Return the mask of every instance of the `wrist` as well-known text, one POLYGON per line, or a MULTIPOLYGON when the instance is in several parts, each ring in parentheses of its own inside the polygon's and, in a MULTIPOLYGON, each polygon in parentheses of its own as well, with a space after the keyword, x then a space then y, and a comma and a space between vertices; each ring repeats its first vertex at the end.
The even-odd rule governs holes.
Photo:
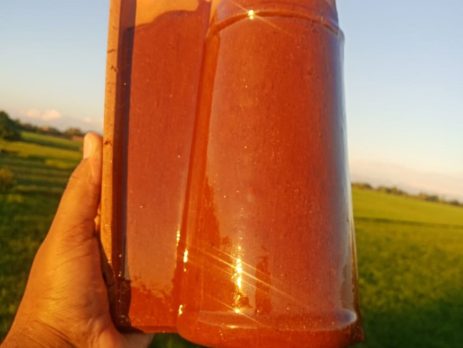
POLYGON ((54 329, 40 323, 27 323, 29 324, 18 326, 13 326, 10 330, 7 336, 1 345, 1 348, 21 348, 25 347, 32 348, 58 347, 61 348, 74 347, 69 341, 54 329))

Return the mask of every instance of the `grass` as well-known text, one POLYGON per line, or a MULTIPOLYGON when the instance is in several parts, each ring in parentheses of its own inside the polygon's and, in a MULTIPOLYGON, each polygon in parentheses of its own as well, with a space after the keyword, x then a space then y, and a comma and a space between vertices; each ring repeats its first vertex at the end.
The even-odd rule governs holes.
MULTIPOLYGON (((356 223, 362 313, 367 340, 357 347, 406 347, 460 347, 463 337, 461 326, 463 322, 463 208, 368 190, 354 188, 353 192, 354 212, 356 223)), ((0 338, 4 336, 15 312, 22 293, 33 256, 49 226, 61 194, 71 170, 79 160, 81 143, 60 138, 24 133, 22 142, 10 143, 0 141, 0 168, 8 168, 14 172, 17 183, 12 191, 0 195, 0 338)), ((158 335, 151 347, 176 348, 192 347, 175 335, 158 335)))
POLYGON ((0 303, 0 338, 6 333, 19 301, 27 278, 27 273, 35 253, 48 228, 71 170, 76 164, 80 157, 78 150, 82 145, 78 142, 30 133, 23 133, 23 142, 7 142, 0 139, 0 168, 8 168, 14 173, 16 184, 13 190, 6 193, 0 193, 0 303))
POLYGON ((66 139, 31 133, 22 132, 23 141, 17 142, 8 142, 0 139, 0 149, 3 151, 2 156, 7 155, 14 156, 19 158, 33 161, 35 160, 45 162, 50 161, 54 163, 53 167, 58 167, 62 169, 71 169, 81 157, 79 150, 81 146, 81 142, 76 142, 66 139))
POLYGON ((456 225, 463 227, 463 215, 462 208, 455 206, 418 200, 416 198, 404 196, 398 196, 372 190, 365 190, 353 189, 354 209, 354 214, 356 219, 372 219, 377 221, 382 220, 393 222, 405 222, 429 224, 456 225))
POLYGON ((57 137, 53 137, 30 132, 23 132, 22 135, 23 140, 29 143, 46 146, 54 148, 69 150, 76 152, 80 151, 82 143, 78 141, 74 141, 66 138, 57 137))
POLYGON ((375 221, 357 219, 357 238, 361 301, 367 340, 363 347, 459 347, 463 339, 462 325, 463 317, 463 228, 448 227, 425 224, 406 224, 393 222, 379 223, 375 221))

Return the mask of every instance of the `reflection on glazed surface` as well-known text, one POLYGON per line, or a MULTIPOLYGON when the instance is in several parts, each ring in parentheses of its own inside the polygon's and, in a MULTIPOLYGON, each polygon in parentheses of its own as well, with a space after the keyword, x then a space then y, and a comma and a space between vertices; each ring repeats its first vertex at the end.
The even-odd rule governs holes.
POLYGON ((135 22, 136 26, 149 23, 154 21, 155 19, 163 14, 171 12, 184 11, 192 12, 196 11, 201 2, 205 0, 174 0, 176 1, 168 0, 137 0, 136 11, 136 17, 135 22))
POLYGON ((117 255, 121 255, 116 272, 117 294, 116 305, 116 318, 120 326, 129 326, 151 332, 174 331, 177 312, 177 247, 180 243, 182 217, 186 187, 204 40, 209 18, 209 3, 205 1, 130 0, 122 2, 123 12, 121 23, 130 23, 128 16, 133 15, 132 24, 122 28, 120 41, 121 58, 118 65, 120 77, 118 88, 118 109, 123 123, 122 136, 124 143, 121 164, 121 211, 117 218, 120 224, 120 237, 115 246, 117 255))
POLYGON ((234 17, 240 17, 244 15, 248 15, 250 19, 254 19, 258 15, 262 16, 273 12, 279 12, 279 16, 286 12, 291 12, 297 15, 310 15, 318 17, 319 20, 324 20, 332 21, 336 26, 337 18, 336 4, 335 0, 246 0, 211 0, 211 9, 210 14, 213 25, 220 25, 220 21, 225 20, 230 20, 234 17))
MULTIPOLYGON (((210 27, 206 49, 189 185, 189 196, 185 221, 188 253, 182 292, 182 312, 178 319, 179 332, 188 339, 204 345, 223 347, 343 347, 358 339, 361 334, 358 316, 350 189, 347 171, 341 57, 342 32, 318 16, 317 9, 327 10, 325 0, 307 1, 313 12, 291 15, 286 8, 281 12, 275 11, 277 1, 223 1, 215 8, 218 25, 210 27), (227 5, 235 17, 236 2, 244 6, 237 20, 226 19, 227 5), (251 4, 260 5, 252 8, 243 5, 251 4)), ((331 20, 338 17, 331 6, 331 13, 325 13, 331 20)))

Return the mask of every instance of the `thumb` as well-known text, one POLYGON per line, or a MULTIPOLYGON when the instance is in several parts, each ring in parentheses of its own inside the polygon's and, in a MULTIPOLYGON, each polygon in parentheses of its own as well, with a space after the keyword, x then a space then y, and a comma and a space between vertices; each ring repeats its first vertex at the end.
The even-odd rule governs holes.
POLYGON ((95 133, 87 133, 84 139, 84 149, 83 159, 74 171, 71 176, 58 208, 56 215, 50 230, 50 234, 57 235, 62 238, 71 237, 78 237, 79 240, 84 240, 93 237, 95 232, 94 220, 96 216, 100 198, 101 184, 102 141, 100 136, 95 133))

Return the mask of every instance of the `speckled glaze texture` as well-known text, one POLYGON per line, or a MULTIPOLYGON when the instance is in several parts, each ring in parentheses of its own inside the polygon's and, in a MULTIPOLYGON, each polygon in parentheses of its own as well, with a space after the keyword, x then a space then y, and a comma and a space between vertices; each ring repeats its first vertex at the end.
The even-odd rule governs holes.
POLYGON ((184 227, 182 294, 177 325, 180 334, 193 342, 212 347, 344 347, 362 338, 357 301, 355 242, 352 215, 350 185, 347 169, 342 70, 342 33, 337 26, 337 14, 333 2, 323 0, 241 1, 222 0, 214 4, 206 44, 194 141, 184 227))
MULTIPOLYGON (((115 108, 107 118, 107 125, 113 121, 114 145, 111 161, 107 160, 105 164, 112 167, 112 220, 103 224, 111 227, 102 239, 109 270, 105 274, 110 287, 110 295, 114 319, 120 328, 150 332, 174 332, 178 306, 178 294, 177 247, 180 239, 185 197, 205 35, 208 27, 210 3, 203 0, 182 0, 174 3, 163 0, 122 0, 119 5, 118 52, 117 65, 108 70, 110 75, 114 69, 117 79, 115 94, 107 95, 107 100, 115 99, 115 108)), ((105 144, 112 144, 111 138, 105 144)), ((108 201, 104 196, 103 203, 108 201)))
POLYGON ((289 347, 332 348, 345 347, 362 339, 358 302, 355 243, 347 163, 343 95, 342 53, 343 33, 339 31, 335 0, 112 0, 108 57, 104 152, 101 237, 105 278, 108 284, 113 318, 120 329, 150 332, 177 332, 195 343, 213 347, 289 347))

